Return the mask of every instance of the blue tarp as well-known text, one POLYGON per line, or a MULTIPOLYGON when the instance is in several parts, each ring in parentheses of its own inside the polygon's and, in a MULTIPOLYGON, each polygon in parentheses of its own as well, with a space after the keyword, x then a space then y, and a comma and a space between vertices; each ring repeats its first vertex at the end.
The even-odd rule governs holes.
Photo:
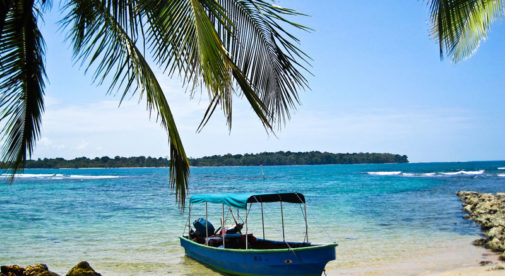
POLYGON ((243 193, 225 193, 223 194, 200 194, 194 195, 190 197, 190 203, 203 203, 207 202, 211 203, 224 204, 233 207, 237 208, 246 209, 247 203, 258 202, 275 202, 279 201, 295 203, 305 203, 305 197, 300 193, 289 193, 267 194, 243 193))

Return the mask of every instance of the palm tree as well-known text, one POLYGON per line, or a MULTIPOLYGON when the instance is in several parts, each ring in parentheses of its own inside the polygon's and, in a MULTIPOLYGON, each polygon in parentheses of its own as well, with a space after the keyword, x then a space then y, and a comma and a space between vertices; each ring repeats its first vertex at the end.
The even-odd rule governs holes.
POLYGON ((499 0, 429 0, 429 4, 431 8, 432 29, 434 38, 439 41, 440 53, 442 59, 446 54, 455 62, 463 60, 471 56, 478 48, 481 41, 485 39, 490 28, 492 22, 504 15, 502 2, 499 0))
MULTIPOLYGON (((271 131, 290 117, 290 111, 298 102, 298 90, 307 88, 307 81, 301 72, 306 70, 308 56, 297 47, 298 39, 286 30, 287 27, 304 30, 309 29, 287 19, 301 14, 291 9, 281 7, 262 0, 65 0, 61 2, 62 14, 61 24, 66 31, 66 38, 72 42, 75 59, 94 72, 93 79, 100 84, 107 82, 110 90, 119 90, 122 94, 121 100, 136 93, 138 97, 145 98, 149 112, 154 112, 168 134, 168 141, 170 148, 170 183, 180 204, 184 205, 188 185, 189 163, 167 101, 158 81, 146 59, 146 55, 169 76, 179 76, 191 92, 203 88, 208 92, 210 103, 198 128, 202 128, 218 106, 223 110, 230 128, 232 121, 232 97, 234 93, 245 97, 267 130, 271 131)), ((41 119, 44 108, 44 91, 46 78, 44 59, 44 41, 37 24, 51 6, 51 0, 0 0, 0 111, 3 167, 12 171, 13 175, 24 167, 25 162, 31 155, 40 133, 41 119)))

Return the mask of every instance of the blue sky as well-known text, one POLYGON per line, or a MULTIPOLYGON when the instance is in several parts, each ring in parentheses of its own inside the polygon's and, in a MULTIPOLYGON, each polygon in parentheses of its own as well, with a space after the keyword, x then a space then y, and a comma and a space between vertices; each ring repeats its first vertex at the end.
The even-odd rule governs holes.
MULTIPOLYGON (((195 131, 208 103, 206 92, 191 99, 177 79, 168 79, 161 71, 157 73, 171 106, 188 154, 193 157, 216 154, 287 150, 294 151, 365 152, 387 152, 407 154, 412 162, 444 161, 505 160, 503 141, 505 134, 505 65, 503 61, 505 45, 505 26, 501 21, 495 24, 488 38, 471 59, 454 65, 448 59, 440 60, 437 43, 430 38, 429 15, 426 1, 279 1, 280 5, 291 7, 310 15, 297 20, 315 30, 310 33, 297 33, 301 40, 301 47, 313 58, 312 69, 313 76, 308 76, 311 91, 301 92, 301 104, 294 113, 292 119, 274 136, 268 135, 243 99, 237 97, 234 102, 233 128, 230 134, 219 110, 200 134, 195 131)), ((118 109, 119 95, 106 94, 107 86, 98 87, 92 84, 91 74, 85 75, 83 68, 73 62, 69 43, 64 41, 64 32, 58 29, 57 21, 61 13, 56 2, 42 27, 47 46, 47 71, 49 79, 46 91, 46 111, 43 118, 42 136, 37 145, 33 157, 60 157, 71 158, 79 156, 165 156, 169 154, 166 135, 154 119, 150 119, 143 102, 134 97, 123 103, 118 109)))

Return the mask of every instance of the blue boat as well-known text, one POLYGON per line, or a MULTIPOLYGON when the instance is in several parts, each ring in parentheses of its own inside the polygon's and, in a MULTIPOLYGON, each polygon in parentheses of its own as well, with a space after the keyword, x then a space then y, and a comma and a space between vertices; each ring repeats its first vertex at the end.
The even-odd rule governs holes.
POLYGON ((277 194, 205 194, 193 195, 190 199, 188 219, 188 234, 180 237, 181 246, 185 249, 186 255, 217 271, 228 274, 239 275, 321 275, 329 261, 334 260, 336 243, 320 245, 312 244, 308 241, 308 229, 305 197, 299 193, 279 193, 277 194), (285 240, 283 206, 284 202, 301 204, 305 206, 302 211, 305 221, 305 237, 303 242, 289 242, 285 240), (280 202, 283 241, 274 241, 265 239, 263 204, 268 202, 280 202), (263 238, 257 238, 248 232, 247 219, 252 203, 259 203, 261 207, 263 238), (216 232, 213 225, 207 219, 208 203, 222 204, 221 226, 216 232), (191 225, 191 205, 197 203, 205 203, 205 218, 200 218, 193 223, 194 229, 191 225), (225 206, 227 206, 235 223, 235 227, 225 230, 225 206), (237 218, 239 209, 245 210, 245 220, 243 224, 238 222, 233 212, 233 208, 237 209, 237 218), (246 234, 241 234, 244 229, 246 234))

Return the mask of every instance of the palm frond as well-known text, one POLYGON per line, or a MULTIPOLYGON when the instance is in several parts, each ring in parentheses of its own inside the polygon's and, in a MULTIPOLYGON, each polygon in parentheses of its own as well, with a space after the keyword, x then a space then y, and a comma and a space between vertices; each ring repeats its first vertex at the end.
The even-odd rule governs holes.
POLYGON ((441 58, 445 55, 450 56, 455 63, 473 55, 479 46, 481 41, 486 39, 491 23, 495 21, 498 17, 503 15, 503 8, 501 0, 432 0, 430 4, 431 8, 431 19, 433 23, 433 35, 439 42, 440 52, 441 58))
POLYGON ((0 119, 4 126, 0 134, 3 142, 2 157, 4 168, 12 170, 13 174, 24 167, 25 162, 32 152, 36 141, 40 135, 41 118, 44 108, 43 104, 45 71, 44 66, 44 42, 37 25, 37 19, 39 15, 39 10, 34 4, 34 0, 18 0, 11 2, 7 9, 1 32, 0 43, 0 59, 2 63, 0 70, 0 91, 2 91, 0 98, 0 119))
MULTIPOLYGON (((223 12, 214 1, 181 0, 173 1, 147 1, 143 8, 146 12, 147 19, 150 24, 147 34, 155 60, 167 70, 170 76, 177 72, 183 78, 183 82, 193 90, 202 85, 207 89, 212 104, 221 104, 227 117, 228 125, 231 125, 232 77, 230 68, 224 59, 223 48, 205 8, 213 4, 215 12, 223 12)), ((203 122, 213 113, 206 112, 203 122)), ((208 111, 216 109, 210 105, 208 111)))
POLYGON ((11 8, 14 1, 6 0, 0 0, 0 40, 3 32, 3 29, 7 15, 11 8))
POLYGON ((290 118, 290 109, 295 108, 299 102, 298 90, 308 88, 308 83, 301 71, 308 71, 305 65, 309 65, 310 58, 296 46, 300 41, 286 30, 286 26, 308 31, 309 28, 290 21, 285 17, 304 15, 291 9, 281 7, 265 1, 244 1, 220 0, 233 24, 233 33, 229 34, 223 31, 221 36, 233 62, 237 65, 250 82, 253 89, 269 111, 272 118, 272 123, 282 123, 290 118))
POLYGON ((171 160, 170 165, 170 183, 176 194, 176 198, 180 204, 184 206, 189 177, 189 163, 176 127, 175 121, 158 80, 133 39, 139 31, 138 27, 142 24, 140 16, 133 1, 110 1, 106 3, 96 0, 73 0, 67 7, 68 14, 63 21, 63 25, 71 29, 73 34, 70 38, 73 42, 76 57, 87 64, 87 68, 94 68, 94 79, 101 83, 107 80, 111 81, 110 89, 121 87, 123 91, 122 96, 139 91, 141 99, 145 94, 148 111, 157 113, 162 125, 168 133, 171 160))
POLYGON ((292 10, 284 8, 262 1, 210 0, 177 0, 156 2, 153 6, 146 5, 145 9, 151 25, 147 35, 156 60, 165 67, 169 75, 176 73, 180 74, 193 91, 202 84, 208 89, 211 102, 205 114, 199 129, 206 123, 217 105, 221 105, 231 127, 231 103, 233 90, 244 94, 267 129, 271 129, 273 122, 280 123, 289 117, 289 110, 295 107, 298 102, 297 91, 301 88, 307 88, 307 82, 300 70, 305 70, 298 60, 305 63, 309 59, 296 45, 297 39, 286 31, 283 25, 309 30, 301 25, 288 21, 285 17, 299 14, 292 10))

